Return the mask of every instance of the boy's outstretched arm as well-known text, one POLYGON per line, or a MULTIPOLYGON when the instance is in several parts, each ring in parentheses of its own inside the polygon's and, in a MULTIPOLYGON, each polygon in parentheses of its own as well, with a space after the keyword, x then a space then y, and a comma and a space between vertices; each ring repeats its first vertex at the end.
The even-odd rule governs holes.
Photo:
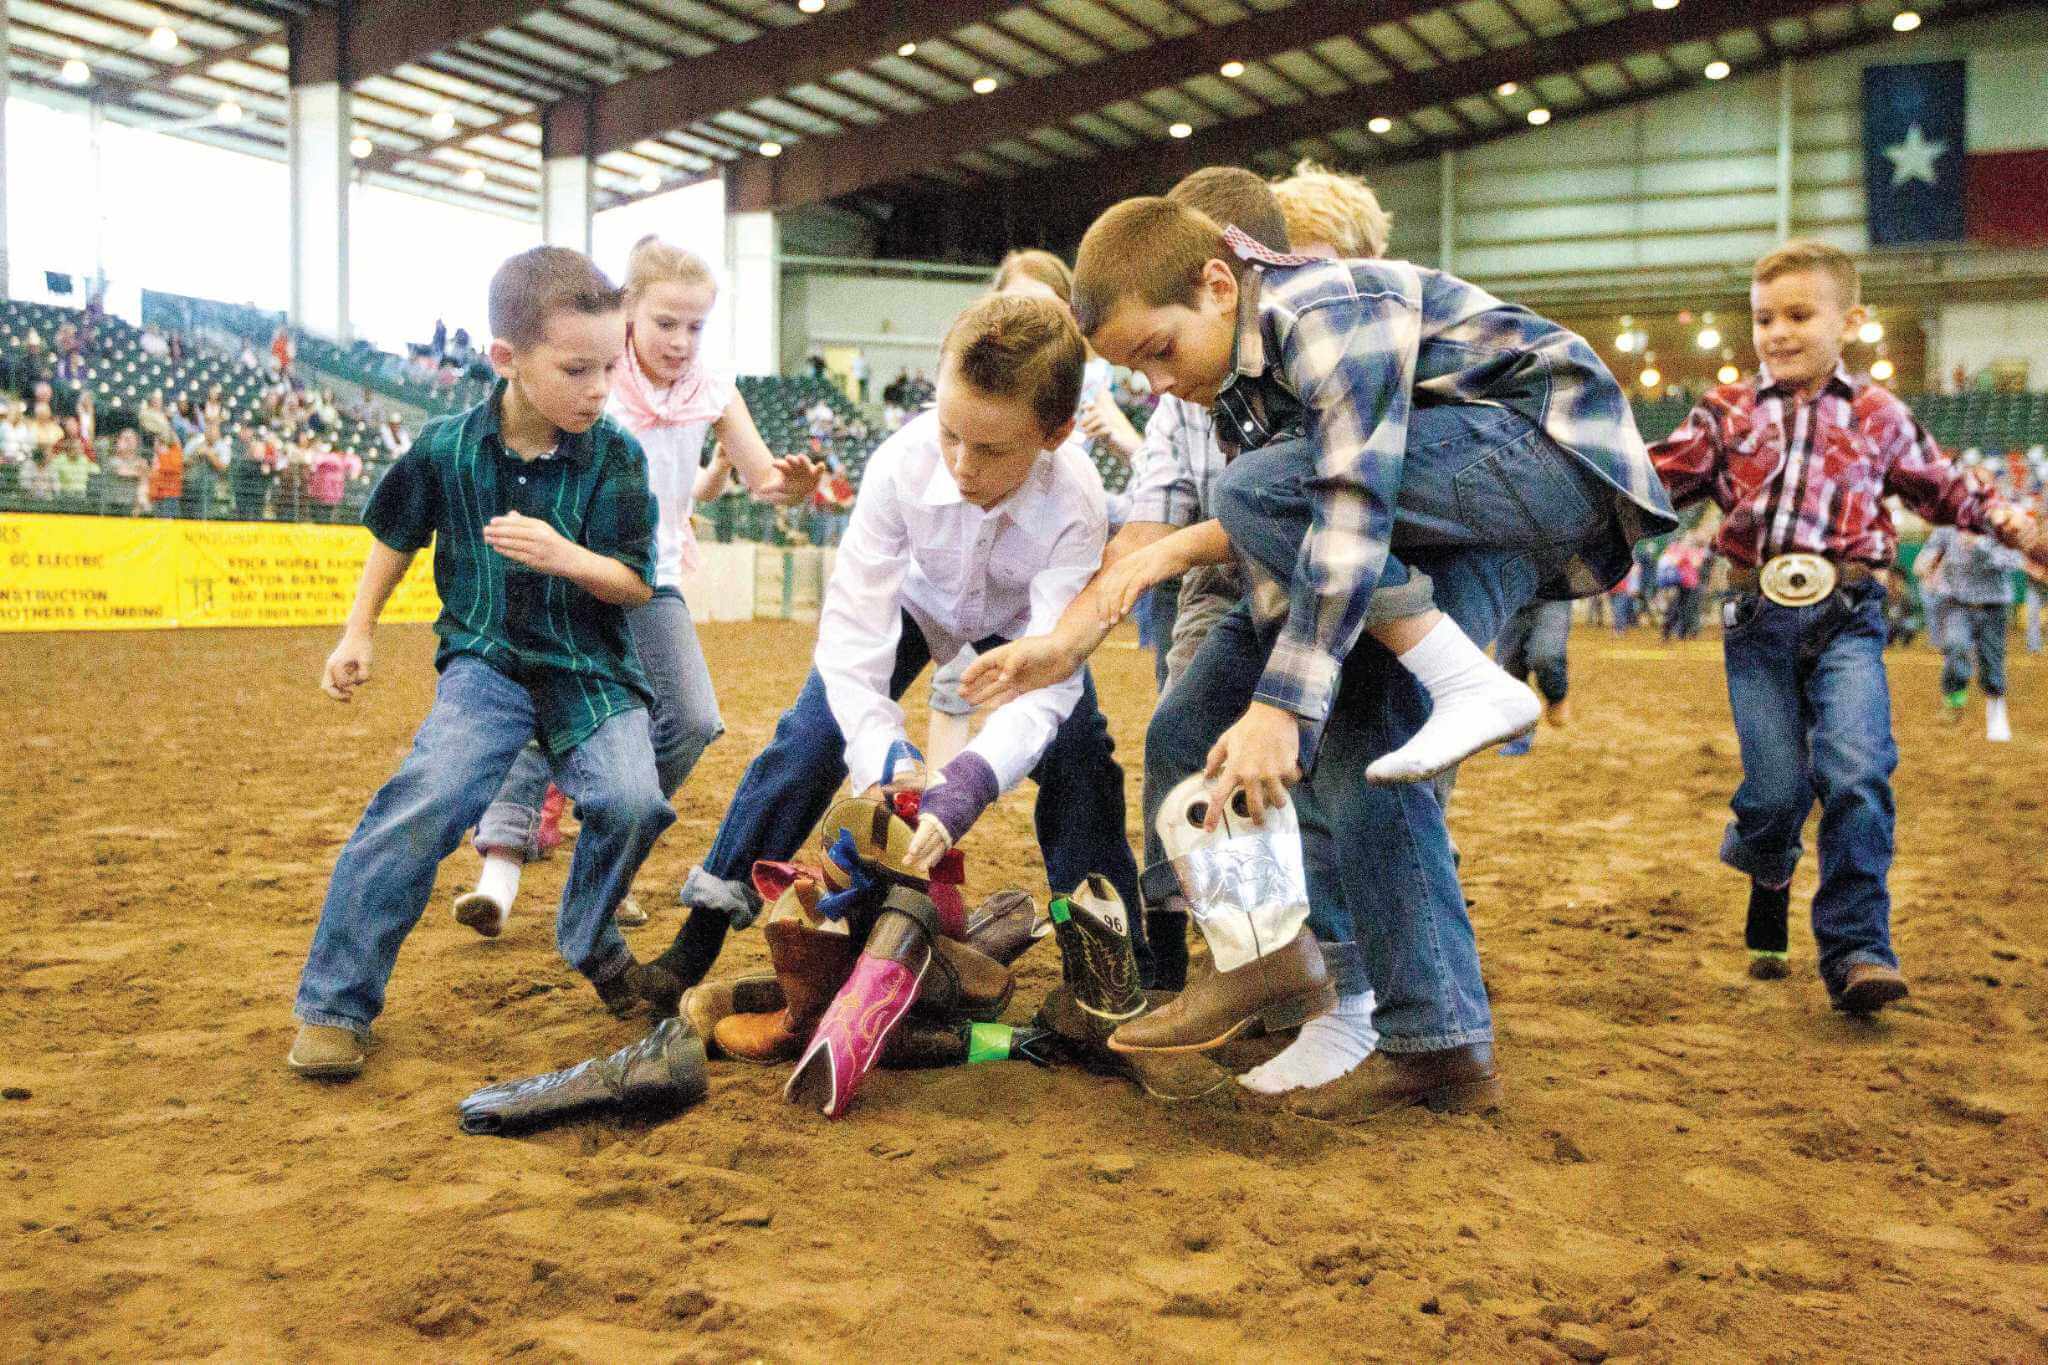
POLYGON ((416 552, 396 550, 378 540, 373 540, 341 639, 323 667, 320 687, 330 697, 341 702, 351 701, 354 688, 370 681, 373 650, 372 631, 391 595, 408 571, 416 552))

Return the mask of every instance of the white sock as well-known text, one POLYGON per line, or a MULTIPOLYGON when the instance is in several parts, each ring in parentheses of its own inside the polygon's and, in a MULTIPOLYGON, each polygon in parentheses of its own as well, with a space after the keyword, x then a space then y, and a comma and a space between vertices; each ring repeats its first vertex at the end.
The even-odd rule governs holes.
POLYGON ((2010 742, 2012 735, 2006 705, 2006 698, 2001 697, 1987 697, 1986 709, 1987 731, 1987 740, 1994 742, 2010 742))
POLYGON ((476 894, 486 897, 498 905, 502 912, 509 914, 519 888, 524 860, 520 856, 495 849, 486 853, 483 868, 478 880, 476 894))
POLYGON ((1325 1084, 1345 1075, 1367 1059, 1374 1050, 1380 1037, 1371 1024, 1375 1003, 1374 993, 1369 990, 1360 995, 1340 996, 1333 1010, 1305 1022, 1294 1042, 1270 1060, 1237 1078, 1241 1086, 1268 1095, 1325 1084))
POLYGON ((1378 784, 1416 782, 1435 776, 1485 748, 1516 736, 1536 724, 1542 708, 1534 693, 1508 675, 1446 615, 1418 642, 1397 659, 1429 692, 1433 705, 1430 719, 1404 746, 1374 762, 1367 770, 1368 781, 1378 784))

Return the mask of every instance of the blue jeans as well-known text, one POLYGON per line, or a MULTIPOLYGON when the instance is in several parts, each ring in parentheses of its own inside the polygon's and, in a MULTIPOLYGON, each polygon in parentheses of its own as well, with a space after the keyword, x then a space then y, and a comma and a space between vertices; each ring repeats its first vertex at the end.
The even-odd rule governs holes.
POLYGON ((1502 669, 1517 680, 1524 680, 1533 672, 1544 699, 1555 704, 1568 696, 1568 645, 1573 612, 1570 602, 1539 601, 1528 604, 1508 620, 1501 633, 1496 654, 1502 669))
POLYGON ((2042 622, 2044 603, 2048 598, 2040 586, 2029 581, 2025 590, 2025 612, 2026 648, 2031 653, 2040 653, 2043 649, 2043 637, 2042 622))
MULTIPOLYGON (((727 913, 741 927, 751 921, 760 904, 749 877, 757 859, 784 860, 796 854, 824 814, 846 776, 844 736, 829 707, 822 679, 814 668, 793 706, 782 714, 770 744, 749 765, 700 868, 692 872, 681 893, 686 906, 727 913)), ((1137 874, 1125 832, 1124 777, 1090 675, 1084 669, 1082 694, 1029 776, 1039 785, 1033 819, 1052 891, 1064 894, 1092 873, 1106 876, 1139 922, 1137 874)), ((898 699, 929 662, 929 645, 912 619, 905 614, 889 687, 890 697, 898 699)), ((1005 642, 994 637, 974 644, 983 653, 1005 642)))
POLYGON ((1179 578, 1155 585, 1143 596, 1136 611, 1141 645, 1153 652, 1155 661, 1155 688, 1163 691, 1167 680, 1167 658, 1172 645, 1181 584, 1179 578))
MULTIPOLYGON (((434 705, 397 773, 376 793, 337 861, 299 985, 295 1012, 302 1022, 365 1031, 383 1009, 385 989, 402 943, 425 909, 440 862, 456 849, 512 762, 535 732, 535 710, 526 688, 472 656, 458 656, 441 672, 434 705)), ((637 708, 612 717, 574 749, 552 760, 553 778, 576 803, 583 820, 557 920, 557 946, 565 960, 594 982, 607 981, 629 966, 632 956, 612 917, 649 850, 676 817, 656 780, 646 712, 637 708)))
MULTIPOLYGON (((683 597, 665 588, 646 603, 625 613, 632 642, 653 694, 648 719, 658 785, 672 799, 708 746, 724 732, 708 667, 683 597)), ((523 850, 532 858, 551 767, 539 745, 530 743, 520 754, 479 822, 475 842, 479 849, 523 850)))
POLYGON ((1867 583, 1844 588, 1822 603, 1800 608, 1781 607, 1752 592, 1731 600, 1723 639, 1728 689, 1745 770, 1721 850, 1723 860, 1756 881, 1775 886, 1790 881, 1802 852, 1801 831, 1817 796, 1820 803, 1820 884, 1811 908, 1821 976, 1831 992, 1839 992, 1849 967, 1859 961, 1897 967, 1890 942, 1888 874, 1893 854, 1895 811, 1890 778, 1897 762, 1883 652, 1887 637, 1883 586, 1867 583))
POLYGON ((2008 605, 1975 605, 1954 601, 1946 611, 1945 636, 1939 641, 1945 656, 1940 686, 1945 694, 1966 689, 1974 673, 1987 697, 2005 696, 2007 636, 2012 608, 2008 605))
MULTIPOLYGON (((1359 942, 1384 1049, 1395 1052, 1429 1051, 1490 1040, 1493 1026, 1437 785, 1370 786, 1363 777, 1367 764, 1411 739, 1430 713, 1427 694, 1386 648, 1363 636, 1348 656, 1316 763, 1296 792, 1312 906, 1311 925, 1321 940, 1334 933, 1359 942)), ((1605 529, 1606 505, 1573 459, 1515 413, 1456 405, 1415 409, 1396 518, 1395 547, 1381 584, 1430 583, 1435 604, 1483 647, 1580 543, 1605 529)), ((1241 602, 1218 625, 1156 711, 1147 738, 1147 781, 1161 791, 1202 766, 1210 745, 1246 711, 1273 642, 1241 602)), ((1241 456, 1220 481, 1217 512, 1236 549, 1283 583, 1290 582, 1311 511, 1314 446, 1298 440, 1241 456)))

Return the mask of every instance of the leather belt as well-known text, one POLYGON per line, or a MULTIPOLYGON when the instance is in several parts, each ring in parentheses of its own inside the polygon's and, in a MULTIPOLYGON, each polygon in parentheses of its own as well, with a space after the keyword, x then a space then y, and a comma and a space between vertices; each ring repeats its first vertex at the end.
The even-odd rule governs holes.
POLYGON ((1739 592, 1760 592, 1769 600, 1781 606, 1794 607, 1811 605, 1826 600, 1837 588, 1879 580, 1881 571, 1860 562, 1840 561, 1824 555, 1800 553, 1774 556, 1760 568, 1732 565, 1728 575, 1728 587, 1739 592))

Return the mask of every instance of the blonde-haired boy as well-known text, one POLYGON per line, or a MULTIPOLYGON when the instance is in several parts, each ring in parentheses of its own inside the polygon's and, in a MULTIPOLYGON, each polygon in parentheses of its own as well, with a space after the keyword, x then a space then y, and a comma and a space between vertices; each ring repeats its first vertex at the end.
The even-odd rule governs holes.
POLYGON ((1303 255, 1338 259, 1383 257, 1387 251, 1393 218, 1363 178, 1330 170, 1311 159, 1302 159, 1289 176, 1274 182, 1273 192, 1284 214, 1293 251, 1303 255))
MULTIPOLYGON (((931 660, 950 661, 966 646, 988 651, 1021 634, 1047 631, 1098 568, 1106 535, 1105 494, 1092 462, 1068 442, 1087 352, 1068 310, 1055 300, 997 295, 973 303, 955 320, 944 341, 936 402, 880 445, 867 465, 823 604, 812 673, 736 790, 703 863, 688 875, 681 898, 692 909, 673 946, 653 964, 692 986, 712 964, 727 925, 747 926, 762 906, 749 874, 756 860, 790 858, 820 819, 842 779, 864 794, 885 783, 892 751, 907 741, 900 696, 931 660)), ((1137 873, 1125 835, 1124 782, 1089 673, 1082 669, 999 706, 926 792, 912 857, 927 866, 960 839, 997 797, 1029 776, 1039 785, 1036 818, 1051 887, 1067 891, 1093 873, 1107 877, 1128 906, 1138 904, 1137 873)))
POLYGON ((2042 560, 2041 538, 2030 516, 2004 503, 1990 483, 1951 462, 1897 397, 1843 368, 1843 348, 1864 320, 1856 263, 1828 243, 1793 240, 1756 262, 1751 290, 1754 344, 1763 366, 1754 377, 1707 392, 1683 425, 1651 451, 1677 505, 1711 498, 1725 514, 1714 545, 1731 564, 1729 585, 1738 594, 1724 606, 1724 657, 1744 772, 1721 848, 1721 859, 1751 878, 1747 931, 1752 976, 1768 980, 1786 975, 1788 885, 1801 854, 1801 830, 1816 798, 1821 802, 1821 881, 1811 909, 1820 975, 1837 1009, 1868 1014, 1909 994, 1890 941, 1889 877, 1896 816, 1890 775, 1897 763, 1884 661, 1886 577, 1898 544, 1885 499, 1894 494, 1931 522, 1992 534, 2042 560))

